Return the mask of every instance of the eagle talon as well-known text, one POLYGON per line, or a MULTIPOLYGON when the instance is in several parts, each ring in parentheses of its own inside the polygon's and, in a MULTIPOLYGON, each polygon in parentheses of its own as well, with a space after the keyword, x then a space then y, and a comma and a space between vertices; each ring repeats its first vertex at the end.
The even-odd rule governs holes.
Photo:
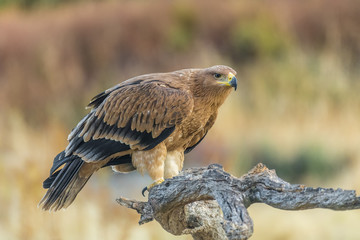
POLYGON ((161 184, 163 181, 164 183, 164 178, 161 178, 155 181, 151 184, 150 185, 145 187, 142 191, 142 194, 145 198, 145 192, 148 191, 155 186, 161 184))
POLYGON ((145 197, 145 192, 150 190, 148 190, 148 187, 144 187, 141 193, 142 193, 142 196, 145 197))

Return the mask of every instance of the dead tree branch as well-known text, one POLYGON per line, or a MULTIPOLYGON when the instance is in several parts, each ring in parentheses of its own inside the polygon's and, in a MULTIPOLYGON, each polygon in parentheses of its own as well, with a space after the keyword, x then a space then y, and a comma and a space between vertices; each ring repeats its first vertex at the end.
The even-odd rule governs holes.
POLYGON ((357 197, 355 191, 338 189, 312 188, 301 185, 293 185, 284 181, 277 176, 274 170, 270 170, 262 164, 257 165, 242 177, 237 178, 224 171, 220 165, 214 164, 204 168, 193 168, 184 171, 179 175, 152 188, 149 193, 148 202, 143 202, 121 198, 117 199, 118 203, 129 208, 134 209, 141 215, 139 225, 156 219, 164 229, 175 235, 190 234, 196 239, 249 239, 253 232, 253 223, 247 211, 248 207, 254 203, 264 203, 276 208, 287 210, 299 210, 317 208, 325 208, 335 210, 348 210, 360 208, 360 197, 357 197))

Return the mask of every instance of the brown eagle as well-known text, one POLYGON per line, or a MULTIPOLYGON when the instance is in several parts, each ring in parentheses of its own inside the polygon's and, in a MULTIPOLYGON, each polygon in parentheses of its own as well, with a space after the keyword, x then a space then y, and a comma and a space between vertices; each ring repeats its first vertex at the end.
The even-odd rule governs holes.
POLYGON ((69 143, 66 149, 55 157, 50 171, 50 175, 43 183, 43 187, 48 190, 38 205, 45 210, 51 210, 55 211, 69 206, 94 172, 103 167, 112 166, 114 171, 125 172, 137 170, 142 174, 147 172, 156 183, 160 183, 166 178, 170 178, 178 174, 183 167, 184 155, 194 149, 205 136, 214 123, 217 116, 218 110, 233 88, 237 87, 236 73, 232 68, 221 65, 203 69, 187 69, 166 73, 156 73, 143 75, 129 79, 99 94, 92 99, 88 106, 92 110, 77 125, 68 136, 69 143))

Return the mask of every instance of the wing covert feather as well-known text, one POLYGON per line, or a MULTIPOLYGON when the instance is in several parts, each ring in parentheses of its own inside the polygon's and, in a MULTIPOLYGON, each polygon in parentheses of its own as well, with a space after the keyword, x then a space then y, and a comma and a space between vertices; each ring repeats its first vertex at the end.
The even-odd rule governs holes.
MULTIPOLYGON (((169 87, 162 83, 153 81, 151 82, 140 82, 139 84, 126 86, 113 90, 96 111, 95 115, 98 119, 103 118, 103 123, 109 126, 115 126, 118 128, 123 128, 131 121, 131 131, 152 133, 154 139, 165 129, 180 123, 187 115, 191 113, 193 106, 193 101, 190 95, 185 91, 169 87)), ((95 130, 87 129, 88 135, 97 138, 108 137, 109 139, 123 141, 116 134, 112 134, 112 136, 108 136, 106 131, 100 132, 100 126, 95 130), (92 131, 96 132, 92 136, 92 131)))

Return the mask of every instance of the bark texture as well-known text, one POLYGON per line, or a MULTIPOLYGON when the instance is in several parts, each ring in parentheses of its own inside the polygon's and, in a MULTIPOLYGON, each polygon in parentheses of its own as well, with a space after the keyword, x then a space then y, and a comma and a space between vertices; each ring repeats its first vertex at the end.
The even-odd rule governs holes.
POLYGON ((356 197, 356 192, 352 190, 313 188, 288 183, 277 176, 274 170, 270 170, 260 163, 243 176, 239 178, 233 176, 223 170, 222 166, 215 164, 211 165, 206 168, 197 168, 187 169, 174 178, 166 179, 163 183, 152 188, 149 192, 148 201, 144 202, 122 198, 117 199, 118 203, 129 208, 136 210, 141 216, 139 224, 143 224, 154 219, 159 222, 165 230, 175 235, 190 234, 196 239, 247 239, 251 237, 253 232, 253 223, 246 209, 253 203, 264 203, 273 207, 286 210, 299 210, 317 208, 325 208, 335 210, 348 210, 360 208, 360 197, 356 197))

